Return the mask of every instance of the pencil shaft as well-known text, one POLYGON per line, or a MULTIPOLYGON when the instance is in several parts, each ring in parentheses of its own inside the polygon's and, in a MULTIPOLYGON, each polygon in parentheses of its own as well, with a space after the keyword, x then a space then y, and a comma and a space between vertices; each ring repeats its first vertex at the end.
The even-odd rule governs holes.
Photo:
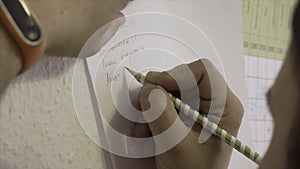
MULTIPOLYGON (((179 111, 183 111, 186 115, 192 118, 198 123, 205 129, 212 133, 214 135, 219 138, 245 156, 259 165, 259 164, 261 160, 259 153, 258 153, 254 151, 248 146, 244 144, 238 139, 223 129, 213 122, 211 121, 206 117, 202 115, 197 111, 193 109, 178 98, 169 93, 170 96, 172 101, 173 101, 175 106, 179 111)), ((126 68, 135 78, 138 81, 143 84, 147 83, 146 77, 144 76, 140 73, 134 71, 128 68, 126 68)))
POLYGON ((248 146, 244 144, 238 139, 237 138, 230 134, 225 130, 218 126, 218 125, 211 121, 206 117, 202 115, 197 111, 193 109, 188 105, 182 102, 182 101, 171 94, 170 95, 171 99, 174 103, 176 108, 179 110, 183 111, 185 115, 191 117, 197 122, 205 129, 212 133, 214 135, 218 137, 226 143, 253 161, 258 164, 260 163, 260 157, 258 153, 254 151, 248 146))

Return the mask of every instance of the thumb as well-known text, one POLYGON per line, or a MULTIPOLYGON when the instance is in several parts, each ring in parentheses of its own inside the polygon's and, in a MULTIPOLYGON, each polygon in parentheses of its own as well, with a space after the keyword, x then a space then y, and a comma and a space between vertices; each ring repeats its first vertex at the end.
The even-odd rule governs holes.
MULTIPOLYGON (((147 121, 150 129, 153 135, 157 135, 167 130, 175 121, 178 117, 178 116, 173 103, 168 94, 162 87, 148 83, 142 87, 139 97, 140 104, 142 111, 143 111, 145 120, 147 121)), ((180 121, 180 127, 184 126, 183 122, 180 121)))

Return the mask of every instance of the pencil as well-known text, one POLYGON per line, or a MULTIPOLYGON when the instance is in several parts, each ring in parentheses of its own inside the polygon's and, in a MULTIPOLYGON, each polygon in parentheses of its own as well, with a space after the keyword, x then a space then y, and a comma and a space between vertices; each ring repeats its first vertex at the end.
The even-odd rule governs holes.
MULTIPOLYGON (((246 156, 246 157, 254 162, 259 165, 261 160, 260 154, 254 151, 248 146, 244 144, 238 139, 216 124, 208 119, 208 118, 202 115, 197 111, 193 109, 182 101, 176 97, 169 93, 168 93, 176 108, 176 109, 180 110, 184 110, 184 114, 190 117, 195 121, 200 124, 203 128, 207 130, 217 137, 242 154, 246 156)), ((126 67, 124 68, 129 71, 135 78, 136 80, 142 84, 148 83, 145 76, 141 74, 126 67)))

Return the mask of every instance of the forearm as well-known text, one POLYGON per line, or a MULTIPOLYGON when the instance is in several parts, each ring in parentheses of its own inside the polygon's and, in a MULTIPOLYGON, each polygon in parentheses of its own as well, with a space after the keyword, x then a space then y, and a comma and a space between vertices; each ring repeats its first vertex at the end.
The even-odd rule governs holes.
POLYGON ((4 29, 0 21, 0 35, 1 39, 0 48, 0 95, 13 78, 16 76, 21 69, 22 65, 22 61, 20 55, 19 50, 16 46, 13 41, 8 35, 4 29))
POLYGON ((21 69, 21 59, 16 57, 14 56, 16 55, 8 55, 4 56, 0 56, 0 93, 0 97, 1 95, 1 94, 13 78, 15 78, 18 73, 21 69))
POLYGON ((43 26, 44 31, 47 35, 47 43, 46 54, 56 56, 66 56, 77 57, 82 47, 89 37, 103 26, 112 20, 120 16, 119 12, 127 2, 127 0, 110 1, 104 0, 78 0, 70 1, 66 0, 54 1, 46 1, 26 0, 31 9, 32 9, 43 26))
MULTIPOLYGON (((122 15, 118 12, 127 4, 128 0, 119 0, 115 1, 101 0, 77 0, 71 1, 67 0, 53 1, 46 1, 26 0, 26 1, 31 9, 35 14, 42 26, 44 33, 47 37, 45 54, 59 56, 66 56, 77 57, 82 47, 90 36, 108 22, 121 16, 122 15)), ((0 95, 9 82, 18 74, 22 67, 22 57, 15 43, 7 33, 0 22, 0 67, 0 95)))

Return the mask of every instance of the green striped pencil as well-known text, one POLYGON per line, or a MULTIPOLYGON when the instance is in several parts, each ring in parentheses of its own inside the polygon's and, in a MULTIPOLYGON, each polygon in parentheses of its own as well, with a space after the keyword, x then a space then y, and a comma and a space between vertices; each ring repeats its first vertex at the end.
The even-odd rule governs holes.
MULTIPOLYGON (((238 139, 223 129, 213 122, 211 121, 206 117, 202 115, 197 111, 193 109, 182 101, 171 94, 169 93, 170 96, 172 101, 174 102, 175 106, 178 110, 184 110, 183 112, 188 116, 192 118, 197 122, 205 129, 212 133, 214 135, 218 137, 230 146, 237 150, 237 151, 241 153, 254 162, 259 165, 261 160, 260 154, 254 151, 248 146, 244 144, 238 139)), ((143 84, 147 83, 146 77, 140 73, 134 71, 126 67, 124 68, 129 71, 135 78, 136 80, 142 84, 143 84)))

